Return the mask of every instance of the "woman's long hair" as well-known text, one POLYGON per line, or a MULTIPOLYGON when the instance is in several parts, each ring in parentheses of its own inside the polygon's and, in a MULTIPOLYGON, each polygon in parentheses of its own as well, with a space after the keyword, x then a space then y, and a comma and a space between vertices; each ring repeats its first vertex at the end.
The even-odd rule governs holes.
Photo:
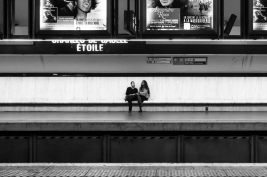
POLYGON ((140 90, 142 90, 144 88, 148 90, 148 94, 150 94, 150 91, 146 80, 141 81, 145 83, 144 84, 143 86, 141 82, 141 85, 140 90))

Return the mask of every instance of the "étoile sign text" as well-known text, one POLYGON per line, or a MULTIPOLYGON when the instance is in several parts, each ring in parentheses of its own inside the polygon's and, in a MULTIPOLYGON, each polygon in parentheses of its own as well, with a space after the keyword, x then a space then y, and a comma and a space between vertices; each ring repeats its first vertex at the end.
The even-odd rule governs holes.
POLYGON ((105 44, 119 44, 128 43, 128 41, 124 40, 99 40, 101 41, 93 40, 53 40, 52 43, 71 44, 73 45, 74 43, 76 46, 76 51, 79 52, 103 52, 104 50, 105 44))

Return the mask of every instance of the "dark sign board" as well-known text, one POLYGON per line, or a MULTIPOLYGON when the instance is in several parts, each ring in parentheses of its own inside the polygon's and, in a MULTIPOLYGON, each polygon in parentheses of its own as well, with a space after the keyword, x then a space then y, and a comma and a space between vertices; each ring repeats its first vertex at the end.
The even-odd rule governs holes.
POLYGON ((197 57, 174 57, 173 60, 173 65, 207 65, 208 62, 206 57, 201 58, 197 57))
MULTIPOLYGON (((206 55, 219 55, 234 54, 238 55, 242 54, 247 55, 256 55, 254 54, 267 55, 267 50, 262 50, 267 42, 259 40, 247 41, 240 40, 245 43, 243 43, 236 45, 231 45, 230 43, 226 43, 221 45, 215 45, 211 42, 208 44, 196 44, 192 41, 193 44, 189 45, 174 44, 160 45, 149 45, 146 41, 124 40, 108 40, 104 39, 95 41, 86 39, 77 41, 78 40, 59 40, 55 39, 51 41, 52 40, 20 40, 14 39, 16 40, 0 40, 0 54, 13 54, 11 55, 19 54, 46 55, 44 54, 54 55, 77 54, 90 54, 93 52, 98 52, 95 54, 120 55, 147 55, 148 57, 155 58, 157 57, 162 58, 171 58, 171 55, 175 57, 185 58, 183 54, 190 54, 194 56, 199 55, 205 56, 206 55)), ((146 63, 146 57, 145 60, 146 63)))
POLYGON ((200 34, 213 34, 217 33, 216 21, 217 17, 217 1, 213 0, 146 0, 142 3, 143 15, 141 15, 145 17, 143 25, 143 34, 173 34, 177 33, 200 34))

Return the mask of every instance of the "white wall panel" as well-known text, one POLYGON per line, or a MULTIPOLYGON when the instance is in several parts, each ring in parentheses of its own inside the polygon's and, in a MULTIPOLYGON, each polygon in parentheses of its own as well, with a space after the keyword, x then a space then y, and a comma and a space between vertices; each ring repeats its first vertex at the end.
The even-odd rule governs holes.
MULTIPOLYGON (((266 73, 267 65, 266 55, 199 55, 192 55, 196 57, 208 57, 208 65, 184 66, 186 65, 158 64, 147 64, 147 57, 155 56, 147 54, 148 55, 76 55, 0 55, 0 73, 73 73, 266 73)), ((186 55, 158 55, 156 56, 182 57, 189 57, 186 55)))
POLYGON ((151 93, 150 101, 153 102, 180 103, 267 103, 267 77, 0 77, 0 91, 1 95, 0 99, 0 103, 85 103, 124 102, 125 92, 131 81, 135 81, 137 89, 139 88, 142 80, 147 80, 151 93))

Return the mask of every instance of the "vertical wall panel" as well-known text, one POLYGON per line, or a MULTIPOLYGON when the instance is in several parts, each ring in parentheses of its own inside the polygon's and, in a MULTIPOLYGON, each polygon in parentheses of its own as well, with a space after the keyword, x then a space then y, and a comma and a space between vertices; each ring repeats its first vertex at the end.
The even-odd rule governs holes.
POLYGON ((30 152, 29 141, 29 137, 19 137, 4 136, 0 137, 0 163, 29 163, 30 161, 29 156, 30 152))
POLYGON ((103 162, 103 137, 74 137, 59 136, 55 137, 37 137, 37 162, 44 162, 75 163, 98 163, 103 162))
MULTIPOLYGON (((118 29, 118 33, 121 34, 127 34, 127 33, 124 29, 124 11, 127 10, 127 0, 118 0, 119 4, 119 9, 118 14, 119 12, 118 19, 119 23, 117 24, 119 24, 118 29)), ((130 10, 133 10, 134 11, 135 6, 134 1, 135 0, 130 0, 130 10)))
POLYGON ((1 33, 3 33, 3 0, 0 0, 0 36, 1 38, 1 33))
POLYGON ((29 23, 28 18, 29 12, 28 14, 29 9, 28 6, 29 0, 15 0, 15 18, 14 16, 15 24, 15 31, 14 35, 28 35, 28 31, 29 23))
POLYGON ((185 137, 184 142, 184 159, 185 163, 249 163, 251 155, 250 146, 250 141, 249 137, 185 137))
POLYGON ((258 142, 258 159, 259 163, 267 163, 267 137, 259 137, 258 142))
POLYGON ((176 137, 111 137, 111 163, 144 163, 153 162, 162 163, 166 162, 173 163, 177 162, 177 143, 176 137))

